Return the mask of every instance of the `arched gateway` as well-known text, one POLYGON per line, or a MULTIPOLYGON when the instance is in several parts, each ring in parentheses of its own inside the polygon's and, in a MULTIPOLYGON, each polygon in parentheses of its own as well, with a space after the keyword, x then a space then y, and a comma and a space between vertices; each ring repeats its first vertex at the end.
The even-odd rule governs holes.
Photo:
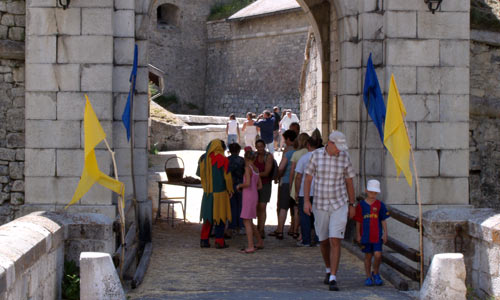
MULTIPOLYGON (((384 200, 391 204, 403 205, 411 212, 415 205, 415 190, 396 178, 392 158, 388 157, 362 105, 362 89, 366 62, 371 52, 383 92, 387 91, 389 75, 394 74, 407 108, 411 141, 416 150, 424 203, 430 205, 468 205, 468 115, 459 112, 468 111, 469 89, 469 59, 449 59, 469 51, 469 8, 466 1, 444 1, 441 10, 432 15, 423 0, 408 1, 394 0, 379 1, 373 0, 297 0, 310 21, 317 56, 311 55, 320 63, 308 70, 303 101, 318 106, 314 121, 324 134, 336 127, 347 135, 353 164, 358 173, 357 192, 361 192, 364 176, 381 179, 384 200)), ((67 10, 46 1, 30 1, 27 7, 26 41, 26 198, 23 212, 60 208, 69 201, 79 178, 83 160, 83 93, 88 93, 119 160, 119 176, 130 186, 129 146, 120 120, 129 87, 128 82, 132 61, 134 42, 139 45, 139 73, 135 109, 135 171, 139 198, 145 200, 147 196, 147 154, 146 147, 148 108, 147 83, 147 35, 150 17, 159 4, 154 1, 73 1, 67 10)), ((111 193, 99 187, 95 187, 73 210, 101 212, 113 216, 115 210, 111 193)), ((103 170, 109 172, 110 163, 103 151, 97 155, 103 170)))

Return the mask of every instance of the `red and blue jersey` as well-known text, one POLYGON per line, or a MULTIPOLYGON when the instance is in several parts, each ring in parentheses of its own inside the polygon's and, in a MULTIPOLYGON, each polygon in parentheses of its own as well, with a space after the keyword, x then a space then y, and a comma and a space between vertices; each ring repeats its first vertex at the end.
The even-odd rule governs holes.
POLYGON ((384 203, 376 199, 370 206, 365 200, 362 200, 356 208, 356 212, 354 220, 361 223, 361 235, 362 233, 361 242, 362 244, 371 243, 376 243, 380 242, 383 232, 382 226, 381 222, 388 218, 389 218, 389 213, 384 203))

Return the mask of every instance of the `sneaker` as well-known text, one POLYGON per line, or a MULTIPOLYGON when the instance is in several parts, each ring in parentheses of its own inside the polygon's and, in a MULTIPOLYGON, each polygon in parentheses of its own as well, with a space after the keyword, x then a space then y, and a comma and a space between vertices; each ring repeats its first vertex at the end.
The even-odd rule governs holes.
POLYGON ((332 291, 339 291, 339 289, 337 285, 336 280, 333 280, 329 282, 329 290, 332 291))
POLYGON ((311 247, 311 244, 303 244, 302 241, 297 241, 296 244, 297 247, 311 247))
POLYGON ((200 247, 203 248, 210 248, 210 245, 208 241, 206 240, 200 240, 200 247))
POLYGON ((325 278, 323 282, 324 284, 328 285, 329 283, 329 279, 331 274, 330 273, 326 273, 325 278))
POLYGON ((380 276, 380 274, 375 274, 372 272, 373 281, 375 285, 379 286, 383 285, 383 281, 380 276))
POLYGON ((365 286, 373 286, 374 284, 372 277, 368 277, 365 281, 365 286))
POLYGON ((216 243, 215 246, 216 249, 224 249, 229 247, 229 245, 225 243, 222 245, 221 245, 218 243, 216 243))

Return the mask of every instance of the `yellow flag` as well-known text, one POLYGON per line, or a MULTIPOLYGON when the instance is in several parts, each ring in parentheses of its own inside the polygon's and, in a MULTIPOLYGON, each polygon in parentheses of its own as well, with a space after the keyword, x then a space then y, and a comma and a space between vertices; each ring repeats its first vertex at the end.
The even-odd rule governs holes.
POLYGON ((409 166, 410 152, 411 148, 404 121, 403 119, 406 115, 406 111, 397 88, 397 86, 393 75, 392 73, 388 97, 387 107, 384 131, 384 144, 391 154, 394 159, 398 177, 399 177, 402 170, 410 187, 412 186, 412 175, 409 166))
POLYGON ((99 170, 95 153, 95 148, 106 136, 88 99, 87 95, 85 95, 86 103, 84 117, 84 131, 85 137, 84 154, 84 166, 80 180, 76 190, 70 203, 66 207, 66 208, 81 199, 90 189, 96 182, 109 189, 121 195, 123 202, 124 190, 124 184, 110 177, 99 170))

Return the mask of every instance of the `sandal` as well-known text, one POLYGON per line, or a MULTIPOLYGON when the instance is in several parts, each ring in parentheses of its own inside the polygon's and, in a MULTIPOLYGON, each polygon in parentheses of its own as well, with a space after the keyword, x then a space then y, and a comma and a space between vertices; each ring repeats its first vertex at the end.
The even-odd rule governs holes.
POLYGON ((278 232, 277 230, 274 231, 269 233, 268 236, 277 236, 278 232))
POLYGON ((240 251, 240 253, 245 254, 251 254, 255 253, 256 249, 255 248, 251 250, 248 250, 244 248, 243 247, 240 251))
POLYGON ((255 246, 255 249, 258 250, 263 250, 264 248, 264 246, 255 246))
POLYGON ((299 237, 299 233, 293 233, 292 236, 295 240, 296 239, 299 237))
POLYGON ((281 240, 283 240, 284 236, 283 238, 283 232, 276 232, 276 239, 281 240))

